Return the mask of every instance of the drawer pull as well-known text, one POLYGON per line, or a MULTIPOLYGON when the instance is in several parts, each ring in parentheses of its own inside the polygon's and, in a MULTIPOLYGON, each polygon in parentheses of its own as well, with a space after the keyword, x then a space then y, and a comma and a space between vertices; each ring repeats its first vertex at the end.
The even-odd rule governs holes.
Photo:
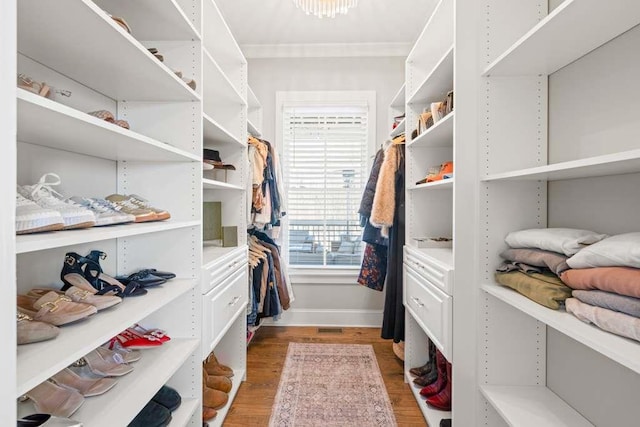
POLYGON ((234 297, 231 301, 232 302, 229 302, 228 306, 232 306, 236 304, 240 299, 241 297, 239 296, 234 297))
POLYGON ((420 307, 424 307, 425 306, 424 303, 421 302, 420 299, 419 299, 415 297, 411 297, 411 300, 415 302, 414 303, 420 307))

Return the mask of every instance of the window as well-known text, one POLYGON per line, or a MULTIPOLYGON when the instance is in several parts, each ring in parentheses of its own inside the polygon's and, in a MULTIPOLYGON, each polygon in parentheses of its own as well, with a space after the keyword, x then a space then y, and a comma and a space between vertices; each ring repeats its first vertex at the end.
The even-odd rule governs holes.
POLYGON ((284 177, 288 197, 287 220, 287 238, 289 263, 294 266, 360 266, 363 247, 358 213, 359 205, 368 176, 367 172, 370 153, 371 123, 370 110, 373 103, 358 93, 347 92, 336 96, 319 95, 328 99, 320 100, 309 95, 307 99, 283 101, 281 105, 282 125, 282 153, 284 177))

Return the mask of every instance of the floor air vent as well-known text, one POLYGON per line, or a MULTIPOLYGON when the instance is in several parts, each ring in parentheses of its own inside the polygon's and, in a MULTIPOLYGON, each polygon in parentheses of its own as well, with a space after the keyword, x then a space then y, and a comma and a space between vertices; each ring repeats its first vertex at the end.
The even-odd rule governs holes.
POLYGON ((341 334, 343 333, 343 329, 341 328, 318 328, 317 331, 320 334, 341 334))

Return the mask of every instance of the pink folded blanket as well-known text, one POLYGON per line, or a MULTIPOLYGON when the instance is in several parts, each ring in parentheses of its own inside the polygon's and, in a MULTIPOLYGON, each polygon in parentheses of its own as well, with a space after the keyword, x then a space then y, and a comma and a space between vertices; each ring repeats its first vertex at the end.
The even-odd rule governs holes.
POLYGON ((587 290, 593 290, 595 289, 633 297, 640 298, 640 269, 621 267, 603 267, 599 268, 577 269, 567 270, 561 273, 560 277, 563 282, 572 289, 587 290))
POLYGON ((592 323, 602 329, 614 334, 640 341, 640 319, 621 313, 598 307, 595 307, 581 302, 575 298, 570 298, 565 301, 567 311, 575 316, 580 320, 586 323, 592 323))

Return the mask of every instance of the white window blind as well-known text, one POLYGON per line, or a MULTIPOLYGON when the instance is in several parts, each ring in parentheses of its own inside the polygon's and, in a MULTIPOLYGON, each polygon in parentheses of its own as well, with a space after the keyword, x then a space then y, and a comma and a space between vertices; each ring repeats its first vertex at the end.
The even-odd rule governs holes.
POLYGON ((283 154, 285 181, 288 197, 289 262, 293 265, 325 265, 360 266, 362 252, 361 229, 357 212, 365 184, 368 152, 368 108, 366 104, 356 105, 334 105, 300 106, 285 104, 283 108, 283 154))

